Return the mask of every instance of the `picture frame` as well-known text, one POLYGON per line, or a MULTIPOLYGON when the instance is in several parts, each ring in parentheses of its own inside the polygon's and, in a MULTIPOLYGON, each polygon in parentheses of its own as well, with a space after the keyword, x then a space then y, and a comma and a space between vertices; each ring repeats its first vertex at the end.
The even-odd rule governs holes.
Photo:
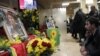
POLYGON ((7 8, 1 8, 0 6, 0 11, 1 9, 0 13, 4 13, 2 17, 3 18, 2 23, 2 25, 4 29, 9 40, 15 40, 15 39, 17 35, 22 39, 27 39, 28 37, 28 36, 25 29, 23 24, 18 16, 16 16, 17 13, 13 10, 12 12, 12 9, 7 10, 9 9, 7 8))

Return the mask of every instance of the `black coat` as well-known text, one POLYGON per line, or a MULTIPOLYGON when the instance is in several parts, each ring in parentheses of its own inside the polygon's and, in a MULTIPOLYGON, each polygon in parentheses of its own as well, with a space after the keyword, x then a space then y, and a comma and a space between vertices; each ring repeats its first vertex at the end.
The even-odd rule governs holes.
POLYGON ((89 55, 90 56, 100 56, 100 29, 98 28, 95 33, 96 34, 92 35, 88 38, 86 44, 85 42, 85 47, 89 55))
POLYGON ((73 31, 76 33, 83 32, 84 30, 85 18, 85 16, 83 12, 81 11, 77 11, 74 18, 72 25, 73 31))
POLYGON ((95 11, 90 11, 89 16, 90 17, 94 17, 98 18, 99 16, 99 14, 97 10, 95 11))

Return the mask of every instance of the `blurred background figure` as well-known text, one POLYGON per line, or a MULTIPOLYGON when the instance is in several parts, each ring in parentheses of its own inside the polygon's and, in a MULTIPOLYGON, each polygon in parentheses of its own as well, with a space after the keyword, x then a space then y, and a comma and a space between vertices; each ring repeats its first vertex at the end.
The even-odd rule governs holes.
POLYGON ((98 15, 98 11, 95 6, 91 6, 91 11, 89 13, 89 17, 94 17, 98 18, 99 14, 98 15))
POLYGON ((77 39, 77 35, 79 32, 79 41, 80 43, 82 39, 85 39, 85 26, 84 28, 85 22, 85 15, 80 8, 76 13, 73 21, 72 28, 72 37, 76 39, 77 39))
POLYGON ((45 15, 43 23, 40 28, 41 33, 42 32, 46 32, 47 27, 46 23, 48 19, 47 15, 46 17, 45 15))

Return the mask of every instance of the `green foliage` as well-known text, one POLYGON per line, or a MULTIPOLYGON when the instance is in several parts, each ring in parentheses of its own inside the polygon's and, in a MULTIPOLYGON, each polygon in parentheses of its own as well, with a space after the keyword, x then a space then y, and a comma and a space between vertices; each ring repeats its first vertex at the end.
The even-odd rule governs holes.
POLYGON ((10 43, 8 39, 4 38, 4 36, 0 36, 0 50, 6 50, 10 47, 10 43))
POLYGON ((24 22, 24 25, 27 30, 31 27, 34 27, 35 29, 39 29, 39 20, 38 11, 36 10, 25 10, 21 13, 21 17, 23 24, 24 22))

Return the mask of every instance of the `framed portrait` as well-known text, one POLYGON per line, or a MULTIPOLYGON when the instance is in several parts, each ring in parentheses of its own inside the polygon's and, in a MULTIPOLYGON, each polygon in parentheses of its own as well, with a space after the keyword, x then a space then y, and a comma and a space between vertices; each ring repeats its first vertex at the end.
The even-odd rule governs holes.
MULTIPOLYGON (((20 36, 21 39, 27 39, 28 36, 24 27, 23 24, 18 16, 17 17, 15 11, 13 14, 12 10, 8 10, 7 7, 5 10, 3 7, 2 12, 4 13, 3 20, 3 24, 2 22, 3 27, 5 30, 7 36, 9 40, 13 40, 17 37, 15 37, 16 35, 20 36)), ((1 13, 1 12, 0 11, 0 13, 1 13)))

